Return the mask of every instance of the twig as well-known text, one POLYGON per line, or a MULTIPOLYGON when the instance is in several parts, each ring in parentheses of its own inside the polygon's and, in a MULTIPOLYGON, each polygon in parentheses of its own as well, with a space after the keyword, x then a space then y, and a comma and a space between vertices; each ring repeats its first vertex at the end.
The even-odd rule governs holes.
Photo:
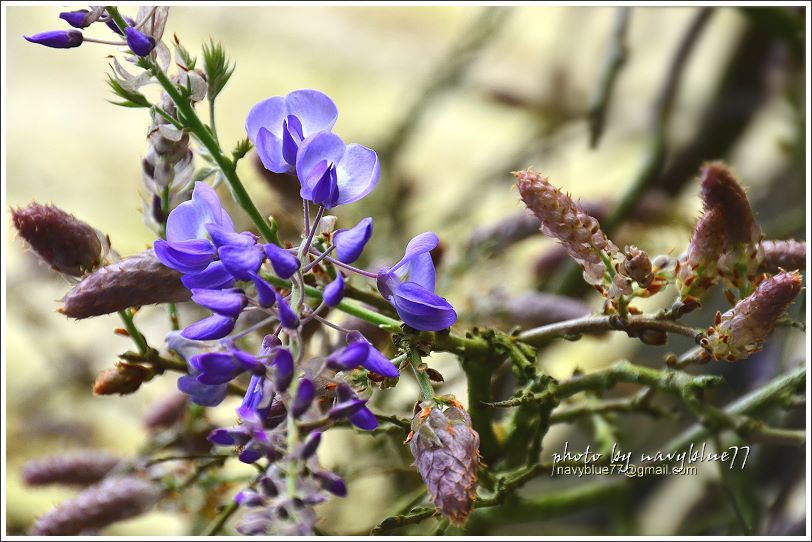
POLYGON ((661 319, 646 315, 633 315, 622 319, 616 316, 602 316, 591 315, 555 323, 524 331, 518 334, 517 339, 531 345, 538 345, 554 338, 568 338, 577 337, 585 333, 599 333, 614 330, 620 330, 629 333, 638 333, 645 330, 656 330, 683 335, 697 340, 703 331, 671 320, 661 319))
POLYGON ((617 7, 611 40, 608 46, 599 85, 591 100, 587 113, 590 131, 590 147, 595 149, 603 132, 607 110, 617 78, 627 59, 627 53, 626 36, 631 9, 629 6, 617 7))

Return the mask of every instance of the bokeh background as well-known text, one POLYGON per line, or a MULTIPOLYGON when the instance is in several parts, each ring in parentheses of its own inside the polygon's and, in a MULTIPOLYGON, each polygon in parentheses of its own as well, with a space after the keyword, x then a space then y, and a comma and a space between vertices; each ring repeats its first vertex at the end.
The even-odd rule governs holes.
MULTIPOLYGON (((488 303, 561 280, 538 262, 553 244, 537 234, 492 257, 468 247, 472 234, 522 209, 509 171, 533 165, 583 201, 611 206, 635 178, 649 151, 652 108, 680 43, 699 8, 632 8, 628 25, 627 55, 608 106, 604 134, 596 148, 590 148, 586 112, 599 84, 617 15, 617 8, 505 7, 185 7, 171 9, 165 40, 175 34, 192 53, 211 37, 221 42, 237 66, 233 78, 218 99, 216 127, 227 150, 242 136, 245 113, 259 100, 300 88, 318 88, 332 97, 340 111, 336 132, 379 151, 385 168, 374 197, 337 213, 345 223, 369 214, 377 220, 374 245, 366 251, 378 261, 395 261, 408 237, 430 228, 438 233, 445 247, 439 289, 460 311, 459 330, 484 321, 508 330, 513 323, 488 316, 488 303)), ((642 210, 617 233, 618 244, 634 242, 652 254, 678 253, 686 245, 699 205, 694 177, 702 160, 724 158, 744 182, 769 238, 805 237, 804 129, 803 10, 717 8, 695 42, 678 85, 666 131, 666 161, 642 210)), ((143 224, 138 193, 149 120, 144 111, 115 107, 105 81, 111 47, 89 43, 73 50, 53 50, 27 43, 21 36, 64 26, 55 7, 10 7, 5 10, 6 40, 6 193, 9 206, 52 202, 110 235, 114 249, 124 256, 147 248, 155 237, 143 224)), ((175 377, 167 374, 127 397, 94 397, 90 391, 95 375, 131 345, 112 331, 120 325, 114 316, 72 322, 55 312, 70 284, 37 261, 9 227, 5 240, 6 298, 7 510, 9 532, 23 532, 35 517, 72 493, 62 489, 27 489, 20 480, 20 467, 30 458, 93 446, 129 457, 148 440, 141 419, 148 404, 172 391, 175 377)), ((659 480, 622 506, 599 506, 573 516, 542 518, 532 514, 475 512, 470 534, 724 534, 732 520, 718 488, 718 472, 711 466, 694 477, 659 480)), ((420 483, 397 439, 338 431, 321 450, 323 463, 347 474, 351 497, 324 506, 321 528, 328 533, 362 533, 407 502, 420 483)), ((778 449, 753 464, 758 499, 776 505, 761 534, 790 532, 805 520, 803 451, 778 449)), ((658 366, 664 351, 646 348, 621 335, 554 345, 543 352, 540 364, 555 377, 567 377, 575 368, 594 369, 623 357, 658 366)), ((802 359, 803 334, 782 328, 764 354, 724 368, 730 384, 721 401, 741 394, 802 359)), ((250 153, 238 170, 260 209, 294 225, 283 181, 263 177, 250 153)), ((144 517, 116 525, 108 534, 183 534, 193 529, 193 512, 171 505, 144 517)), ((688 423, 655 424, 635 417, 622 424, 625 449, 653 448, 688 423)), ((452 357, 434 354, 428 362, 446 376, 440 390, 467 401, 464 382, 452 357)), ((160 344, 168 322, 162 308, 140 310, 137 320, 152 344, 160 344)), ((405 378, 378 409, 407 415, 415 396, 415 385, 405 378)), ((547 451, 558 449, 564 440, 589 442, 591 427, 556 426, 544 440, 547 451)), ((543 478, 521 490, 527 497, 574 481, 543 478)), ((214 420, 233 424, 233 409, 220 406, 214 420)), ((181 306, 181 322, 193 321, 194 308, 181 306)), ((667 349, 678 353, 689 344, 675 340, 667 349)), ((414 531, 431 533, 433 519, 414 531)), ((597 310, 600 301, 587 295, 586 302, 597 310)), ((707 309, 725 306, 715 298, 707 309)))

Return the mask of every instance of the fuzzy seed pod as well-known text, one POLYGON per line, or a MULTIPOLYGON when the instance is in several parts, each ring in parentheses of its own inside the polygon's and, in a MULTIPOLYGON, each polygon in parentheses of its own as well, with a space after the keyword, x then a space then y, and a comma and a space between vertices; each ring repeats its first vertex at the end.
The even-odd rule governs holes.
POLYGON ((797 271, 781 273, 763 280, 752 294, 738 302, 734 307, 723 314, 717 313, 715 325, 709 328, 700 343, 716 360, 734 361, 747 358, 753 353, 760 350, 764 342, 772 332, 778 319, 785 313, 791 303, 801 290, 801 276, 797 271))
POLYGON ((428 489, 437 510, 447 517, 455 526, 464 524, 474 504, 476 492, 477 471, 480 463, 479 446, 479 435, 472 429, 470 416, 455 400, 452 405, 444 409, 434 403, 428 402, 421 403, 421 409, 413 419, 409 444, 418 470, 428 489))
POLYGON ((172 426, 183 418, 189 402, 189 395, 175 391, 165 396, 160 398, 149 406, 143 417, 143 425, 152 431, 172 426))
POLYGON ((622 265, 625 274, 637 282, 643 288, 648 287, 653 280, 654 276, 651 262, 647 254, 636 246, 626 246, 625 253, 625 259, 622 265))
POLYGON ((165 266, 157 259, 151 249, 102 268, 87 276, 67 293, 64 299, 64 308, 60 310, 67 316, 78 319, 112 313, 127 308, 159 303, 183 302, 190 299, 191 293, 181 284, 180 273, 165 266))
POLYGON ((728 290, 748 291, 756 277, 763 255, 760 244, 763 237, 762 231, 755 218, 743 188, 726 166, 719 162, 704 164, 701 174, 701 195, 705 210, 718 209, 722 217, 721 222, 722 226, 723 248, 717 263, 718 271, 728 290))
POLYGON ((136 391, 140 386, 150 375, 151 371, 146 367, 140 365, 120 362, 117 362, 115 366, 100 373, 95 381, 93 391, 94 395, 109 395, 118 394, 123 395, 130 394, 136 391))
POLYGON ((702 294, 716 283, 718 279, 717 270, 717 263, 723 248, 723 219, 722 212, 716 207, 705 211, 696 225, 686 252, 678 261, 675 273, 676 277, 676 284, 682 301, 686 302, 690 300, 698 301, 702 294))
POLYGON ((56 271, 78 277, 98 267, 109 248, 109 243, 103 234, 89 225, 55 206, 32 203, 25 207, 11 210, 14 225, 20 235, 42 259, 56 271))
POLYGON ((761 247, 764 257, 760 271, 772 273, 777 273, 781 270, 800 270, 805 269, 806 255, 805 242, 793 240, 766 240, 761 242, 761 247))
POLYGON ((584 269, 584 279, 591 285, 599 286, 604 283, 606 270, 602 257, 619 252, 617 248, 603 233, 597 220, 585 212, 571 197, 552 185, 546 178, 531 170, 514 172, 521 197, 526 205, 536 216, 541 224, 541 230, 545 235, 557 239, 570 255, 584 269))
POLYGON ((160 490, 156 484, 133 476, 115 478, 109 478, 94 486, 89 487, 74 497, 60 504, 42 516, 36 521, 29 534, 36 536, 54 536, 77 535, 83 532, 100 529, 116 522, 140 515, 148 511, 160 499, 160 490))
POLYGON ((81 450, 60 455, 47 457, 30 461, 23 466, 22 477, 26 485, 33 486, 52 485, 50 484, 85 486, 98 482, 108 474, 121 460, 101 450, 81 450))

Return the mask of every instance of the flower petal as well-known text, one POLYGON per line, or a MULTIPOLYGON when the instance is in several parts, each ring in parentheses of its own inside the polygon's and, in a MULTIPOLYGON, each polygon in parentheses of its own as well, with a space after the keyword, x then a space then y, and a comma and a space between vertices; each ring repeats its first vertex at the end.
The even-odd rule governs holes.
POLYGON ((215 314, 211 316, 198 321, 188 326, 181 332, 181 336, 188 339, 199 340, 210 340, 223 338, 232 331, 236 322, 236 319, 215 314))
POLYGON ((192 301, 218 314, 235 318, 240 314, 247 304, 247 297, 239 290, 235 291, 207 289, 194 289, 192 292, 192 301))
POLYGON ((289 93, 285 99, 287 114, 296 116, 301 123, 303 134, 307 136, 318 132, 331 130, 337 120, 338 112, 336 105, 329 97, 320 91, 309 89, 303 89, 289 93))
POLYGON ((393 296, 390 300, 402 320, 408 325, 418 330, 425 331, 439 331, 449 328, 457 319, 457 315, 453 308, 446 300, 417 284, 412 282, 401 283, 393 292, 393 296))
POLYGON ((323 294, 323 299, 326 305, 330 307, 334 307, 342 301, 344 292, 344 282, 342 274, 339 272, 336 279, 328 284, 324 289, 323 294))
POLYGON ((203 384, 197 381, 194 376, 188 375, 184 375, 178 379, 177 386, 180 391, 189 395, 192 402, 199 405, 211 407, 219 405, 225 399, 227 392, 227 385, 209 385, 203 384))
POLYGON ((297 315, 290 307, 283 297, 277 293, 277 302, 279 314, 279 319, 281 324, 284 328, 293 330, 299 328, 300 321, 297 315))
POLYGON ((333 242, 336 246, 336 256, 339 261, 350 264, 357 260, 360 256, 366 244, 369 240, 373 232, 373 221, 371 217, 366 217, 358 222, 356 225, 349 229, 344 229, 336 231, 333 236, 333 242))
POLYGON ((275 273, 281 278, 288 279, 299 269, 300 263, 299 259, 293 254, 272 243, 263 245, 264 251, 270 261, 275 273))
POLYGON ((259 131, 255 145, 257 153, 264 167, 272 172, 281 174, 291 172, 293 167, 285 161, 282 150, 282 138, 272 133, 267 129, 263 127, 259 131))
POLYGON ((390 270, 394 271, 406 264, 416 255, 429 252, 435 248, 439 242, 437 235, 433 232, 424 232, 412 238, 407 245, 403 258, 394 266, 390 270))
POLYGON ((272 375, 276 391, 282 393, 287 390, 292 380, 294 368, 294 364, 292 354, 285 348, 279 348, 275 356, 271 366, 272 370, 272 375))
POLYGON ((328 166, 332 164, 337 164, 344 155, 346 147, 341 138, 330 132, 319 132, 305 139, 299 147, 297 155, 296 171, 299 179, 304 185, 305 180, 311 177, 311 173, 322 161, 326 161, 328 166))
POLYGON ((276 293, 272 286, 260 276, 252 271, 249 275, 255 286, 257 291, 257 300, 261 307, 270 308, 275 304, 276 298, 276 293))
POLYGON ((349 421, 357 427, 363 430, 373 430, 378 426, 378 422, 376 418, 368 408, 364 407, 354 414, 349 416, 349 421))
POLYGON ((373 150, 358 144, 352 144, 347 146, 343 156, 336 166, 339 195, 336 205, 348 204, 360 200, 373 190, 380 176, 380 165, 377 155, 373 150))
POLYGON ((187 289, 205 288, 210 289, 219 289, 230 288, 234 283, 234 279, 225 267, 221 261, 213 261, 203 270, 196 273, 188 274, 182 276, 181 281, 187 289))
POLYGON ((399 371, 395 365, 385 356, 370 344, 368 351, 368 355, 361 365, 368 370, 386 377, 391 378, 399 376, 399 371))
POLYGON ((265 257, 263 250, 258 244, 251 247, 244 247, 229 245, 221 247, 218 252, 221 260, 226 268, 236 279, 243 280, 251 280, 250 273, 256 273, 261 265, 265 257))
POLYGON ((205 270, 215 257, 216 249, 210 241, 193 239, 185 241, 170 243, 160 239, 153 244, 156 256, 164 265, 183 273, 196 273, 205 270))
POLYGON ((282 124, 287 115, 286 99, 281 96, 274 96, 258 103, 252 107, 247 116, 245 127, 249 139, 258 147, 258 135, 262 127, 279 138, 280 144, 280 157, 281 155, 281 146, 282 124))
POLYGON ((411 257, 408 266, 408 281, 416 283, 428 290, 432 292, 435 290, 436 282, 436 272, 430 252, 425 252, 411 257))
POLYGON ((310 406, 315 396, 316 389, 312 381, 306 378, 302 378, 299 382, 294 400, 291 408, 291 412, 296 419, 303 414, 310 406))
POLYGON ((247 247, 256 244, 256 237, 252 234, 248 232, 237 233, 232 229, 225 228, 215 223, 209 223, 204 225, 207 232, 213 243, 218 247, 226 245, 231 245, 247 247))

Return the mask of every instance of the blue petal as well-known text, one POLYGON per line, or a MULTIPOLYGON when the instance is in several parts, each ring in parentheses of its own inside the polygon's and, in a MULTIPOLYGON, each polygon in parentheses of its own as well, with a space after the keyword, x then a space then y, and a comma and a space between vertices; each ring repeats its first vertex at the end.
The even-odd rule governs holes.
POLYGON ((179 378, 177 382, 177 386, 180 391, 189 395, 191 400, 198 405, 211 407, 219 405, 225 399, 227 392, 227 385, 206 385, 197 381, 194 376, 186 375, 179 378))
POLYGON ((363 342, 358 342, 349 345, 327 357, 327 361, 336 368, 341 370, 354 368, 362 364, 368 356, 369 343, 363 342))
POLYGON ((181 333, 184 338, 196 340, 210 340, 223 338, 233 330, 236 321, 235 319, 215 314, 209 317, 196 322, 186 327, 181 333))
POLYGON ((290 307, 283 297, 277 293, 277 302, 278 306, 280 323, 284 328, 293 330, 298 328, 300 322, 298 317, 294 311, 290 307))
POLYGON ((337 164, 337 177, 339 196, 336 205, 348 204, 360 200, 373 190, 380 177, 380 166, 377 155, 373 150, 358 144, 347 145, 344 155, 337 164))
POLYGON ((276 292, 270 284, 257 274, 252 272, 249 275, 255 286, 257 291, 257 300, 261 307, 270 308, 275 304, 276 298, 276 292))
POLYGON ((297 418, 303 414, 309 407, 315 396, 316 389, 312 381, 306 378, 302 378, 299 382, 291 409, 293 416, 297 418))
POLYGON ((304 188, 304 181, 312 176, 312 172, 318 167, 321 162, 326 162, 328 167, 333 164, 337 164, 344 154, 346 148, 344 142, 336 135, 330 132, 318 132, 304 140, 300 146, 297 155, 296 171, 298 177, 304 188))
POLYGON ((436 274, 432 258, 429 252, 425 252, 420 254, 417 254, 410 259, 408 267, 408 281, 416 283, 428 290, 434 292, 436 284, 436 274))
POLYGON ((221 260, 228 271, 238 280, 250 280, 250 274, 257 272, 265 257, 265 255, 261 247, 257 245, 250 247, 244 247, 228 245, 219 248, 218 253, 221 260))
POLYGON ((404 256, 396 265, 391 268, 393 272, 409 262, 416 255, 429 252, 435 248, 438 244, 439 240, 436 234, 432 232, 424 232, 412 238, 407 245, 404 256))
POLYGON ((346 401, 338 403, 328 411, 328 417, 335 420, 350 416, 361 410, 368 401, 356 398, 346 401))
POLYGON ((349 416, 349 421, 357 427, 363 430, 373 430, 378 426, 378 422, 376 418, 368 408, 364 407, 354 414, 349 416))
POLYGON ((412 282, 406 282, 399 285, 394 291, 390 300, 401 319, 408 325, 418 330, 425 331, 439 331, 449 328, 457 320, 457 315, 453 308, 446 300, 417 284, 412 282))
POLYGON ((156 42, 153 37, 143 33, 132 27, 128 26, 125 30, 126 39, 128 46, 132 52, 141 57, 147 56, 155 48, 156 42))
POLYGON ((391 361, 379 351, 370 344, 368 351, 368 354, 362 365, 365 368, 370 371, 389 378, 393 378, 399 376, 399 371, 391 361))
POLYGON ((190 240, 170 243, 159 239, 153 245, 156 256, 163 264, 182 273, 196 273, 205 270, 214 258, 216 250, 209 240, 190 240))
POLYGON ((321 432, 315 431, 308 435, 299 453, 300 459, 307 459, 313 455, 316 451, 321 441, 321 432))
POLYGON ((249 464, 253 463, 260 459, 263 455, 262 449, 252 443, 253 444, 243 449, 243 450, 238 456, 239 460, 244 463, 249 464))
POLYGON ((334 165, 323 160, 312 169, 306 179, 300 179, 303 183, 299 194, 302 198, 315 204, 323 206, 328 209, 334 207, 339 197, 339 191, 336 174, 336 169, 334 165))
POLYGON ((342 274, 339 272, 336 279, 330 283, 324 288, 323 295, 323 299, 327 306, 331 307, 335 307, 342 301, 344 292, 344 282, 342 274))
POLYGON ((318 132, 332 130, 338 116, 337 108, 332 100, 322 92, 310 89, 303 89, 289 93, 285 99, 287 114, 296 116, 301 123, 303 134, 308 136, 318 132))
POLYGON ((65 20, 70 25, 75 28, 81 29, 90 25, 86 22, 89 11, 84 9, 81 10, 66 12, 62 12, 59 14, 59 18, 65 20))
POLYGON ((242 312, 247 303, 247 298, 240 290, 236 291, 205 289, 194 289, 192 292, 192 301, 218 314, 235 318, 242 312))
POLYGON ((234 428, 218 428, 214 430, 208 435, 207 440, 217 445, 227 446, 236 445, 243 445, 249 441, 250 437, 244 429, 240 427, 236 427, 234 428))
POLYGON ((294 364, 292 355, 289 350, 280 347, 275 356, 272 365, 272 371, 275 388, 278 393, 282 393, 287 390, 292 380, 294 368, 294 364))
POLYGON ((265 253, 270 261, 275 273, 281 278, 288 279, 299 269, 300 263, 299 259, 293 254, 272 243, 263 245, 265 253))
POLYGON ((225 267, 221 261, 213 261, 204 270, 196 273, 184 275, 181 279, 182 283, 189 289, 201 288, 214 289, 219 289, 230 288, 234 283, 234 279, 225 267))
POLYGON ((373 230, 373 221, 371 217, 366 217, 360 221, 350 229, 344 229, 336 231, 333 236, 333 242, 336 247, 336 255, 338 260, 349 264, 357 260, 360 256, 366 244, 371 237, 373 230))
POLYGON ((319 481, 322 488, 327 491, 339 497, 345 497, 347 494, 347 487, 343 479, 334 473, 327 471, 317 471, 314 475, 319 481))
POLYGON ((226 353, 211 352, 193 356, 189 361, 200 373, 196 378, 198 382, 210 385, 224 384, 229 382, 243 372, 242 367, 238 365, 232 356, 226 353))
POLYGON ((248 232, 236 233, 233 229, 229 229, 213 223, 204 224, 206 230, 215 246, 220 247, 226 245, 240 246, 247 247, 256 244, 256 237, 252 234, 248 232))
POLYGON ((169 242, 184 241, 190 239, 205 239, 207 235, 206 224, 212 223, 228 231, 234 231, 233 223, 228 213, 224 210, 216 193, 210 186, 203 182, 196 182, 191 200, 182 203, 172 211, 167 219, 166 238, 169 242))
POLYGON ((298 147, 304 139, 301 123, 297 117, 293 115, 289 115, 283 124, 282 137, 283 141, 282 150, 283 157, 291 166, 295 166, 298 147))
POLYGON ((291 172, 294 168, 284 160, 282 150, 282 139, 264 127, 259 130, 255 145, 257 153, 264 167, 270 171, 281 174, 291 172))
POLYGON ((284 96, 274 96, 258 103, 252 107, 247 116, 245 127, 249 139, 258 147, 257 137, 262 127, 274 135, 276 135, 280 142, 280 157, 281 155, 281 145, 282 125, 284 120, 288 114, 284 96))
POLYGON ((254 373, 251 381, 253 384, 255 376, 264 375, 265 371, 265 366, 253 356, 241 350, 234 348, 230 352, 234 359, 240 366, 244 370, 254 373))

